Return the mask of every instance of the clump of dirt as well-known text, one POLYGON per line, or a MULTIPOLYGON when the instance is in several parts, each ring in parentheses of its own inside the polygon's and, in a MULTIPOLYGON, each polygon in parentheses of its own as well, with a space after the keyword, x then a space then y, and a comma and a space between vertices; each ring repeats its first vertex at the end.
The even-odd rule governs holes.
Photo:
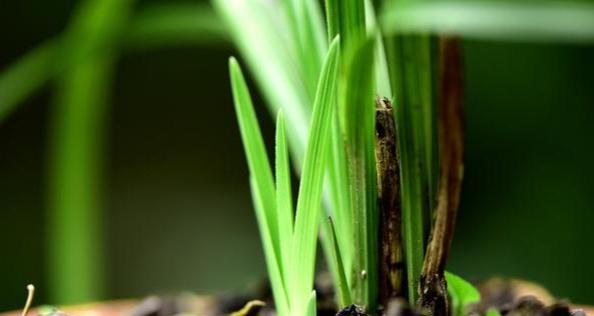
POLYGON ((571 305, 569 301, 556 299, 544 288, 534 283, 515 279, 493 278, 481 284, 478 288, 481 294, 481 301, 470 308, 468 312, 469 315, 484 315, 490 310, 496 310, 503 316, 586 316, 585 309, 571 305))

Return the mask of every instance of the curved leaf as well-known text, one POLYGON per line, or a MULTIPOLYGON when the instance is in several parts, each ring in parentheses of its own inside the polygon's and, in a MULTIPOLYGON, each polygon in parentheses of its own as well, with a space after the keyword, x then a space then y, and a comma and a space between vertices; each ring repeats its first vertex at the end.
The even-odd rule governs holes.
POLYGON ((473 38, 507 40, 571 42, 590 42, 594 40, 594 4, 586 2, 533 2, 527 3, 492 1, 396 1, 390 5, 381 18, 382 25, 388 34, 418 32, 451 33, 473 38))

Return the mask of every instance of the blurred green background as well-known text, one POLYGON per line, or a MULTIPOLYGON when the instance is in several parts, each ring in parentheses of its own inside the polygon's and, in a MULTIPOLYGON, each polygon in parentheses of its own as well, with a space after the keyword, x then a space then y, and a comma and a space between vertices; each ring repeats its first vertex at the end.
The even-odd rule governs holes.
MULTIPOLYGON (((103 190, 103 216, 105 255, 105 299, 120 298, 181 291, 222 292, 247 289, 266 275, 250 199, 246 165, 234 116, 227 72, 227 57, 237 53, 227 41, 217 43, 182 45, 124 54, 117 60, 108 111, 103 190)), ((594 221, 594 123, 594 45, 476 41, 464 41, 466 96, 466 167, 461 209, 449 269, 475 282, 496 275, 520 277, 542 283, 557 296, 581 303, 594 304, 594 239, 590 226, 594 221)), ((49 125, 53 93, 51 84, 29 99, 0 125, 0 280, 0 310, 19 308, 25 300, 24 285, 34 282, 38 288, 36 303, 48 303, 46 238, 49 125)), ((3 1, 0 7, 0 70, 5 68, 42 41, 63 31, 76 2, 63 0, 28 0, 24 1, 3 1)), ((271 140, 273 124, 259 101, 262 126, 271 140)), ((142 6, 163 1, 140 1, 137 6, 142 6)))

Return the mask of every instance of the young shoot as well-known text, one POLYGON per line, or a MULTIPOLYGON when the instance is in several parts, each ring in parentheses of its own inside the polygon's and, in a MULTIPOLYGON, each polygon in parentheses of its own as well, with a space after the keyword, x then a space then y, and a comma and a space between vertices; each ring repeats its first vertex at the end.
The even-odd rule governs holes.
POLYGON ((331 44, 323 64, 317 86, 309 135, 305 152, 294 220, 290 184, 290 171, 285 134, 285 124, 282 112, 278 113, 276 137, 276 179, 273 179, 272 172, 249 92, 238 62, 232 58, 229 63, 232 89, 237 116, 251 177, 252 192, 274 297, 278 314, 284 316, 316 315, 316 296, 313 289, 316 247, 320 215, 323 183, 329 149, 330 128, 335 107, 335 96, 339 55, 339 40, 337 36, 331 44))

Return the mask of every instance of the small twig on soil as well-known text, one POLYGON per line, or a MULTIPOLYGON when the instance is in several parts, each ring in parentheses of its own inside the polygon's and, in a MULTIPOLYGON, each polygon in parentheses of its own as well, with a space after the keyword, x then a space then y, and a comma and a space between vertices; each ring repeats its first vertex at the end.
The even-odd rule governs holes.
POLYGON ((423 314, 435 316, 444 316, 449 314, 449 308, 444 271, 453 236, 456 214, 458 208, 463 172, 463 147, 461 54, 459 42, 456 38, 444 37, 440 39, 440 92, 438 122, 440 161, 440 168, 436 208, 434 214, 434 223, 427 248, 420 281, 420 296, 418 305, 423 314))
POLYGON ((247 302, 245 306, 241 309, 230 314, 230 316, 256 316, 263 306, 267 305, 262 301, 258 300, 253 300, 248 302, 247 302))
POLYGON ((30 284, 26 286, 28 293, 25 305, 22 312, 21 316, 27 316, 29 310, 31 306, 33 300, 35 289, 34 285, 30 284))
POLYGON ((377 175, 378 202, 380 218, 379 225, 380 243, 379 278, 380 282, 379 297, 381 304, 386 308, 390 299, 403 296, 404 286, 404 273, 403 250, 401 233, 402 215, 399 176, 399 160, 396 141, 396 130, 391 102, 385 98, 376 97, 376 121, 375 125, 376 139, 375 151, 377 175))

